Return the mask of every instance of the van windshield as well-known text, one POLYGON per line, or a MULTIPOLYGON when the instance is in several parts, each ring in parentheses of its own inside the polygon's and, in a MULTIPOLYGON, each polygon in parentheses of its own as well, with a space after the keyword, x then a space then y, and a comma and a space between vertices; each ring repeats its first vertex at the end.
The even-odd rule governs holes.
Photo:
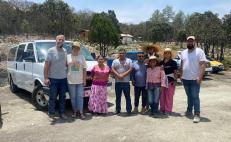
MULTIPOLYGON (((38 60, 38 62, 44 62, 46 58, 48 49, 53 47, 56 46, 56 42, 36 42, 36 48, 38 60)), ((85 47, 84 49, 81 45, 81 49, 80 51, 83 56, 84 56, 87 61, 92 61, 94 60, 90 53, 89 52, 85 47)), ((71 52, 72 48, 71 50, 72 43, 70 42, 65 42, 64 45, 65 50, 66 48, 67 54, 71 54, 71 52)))

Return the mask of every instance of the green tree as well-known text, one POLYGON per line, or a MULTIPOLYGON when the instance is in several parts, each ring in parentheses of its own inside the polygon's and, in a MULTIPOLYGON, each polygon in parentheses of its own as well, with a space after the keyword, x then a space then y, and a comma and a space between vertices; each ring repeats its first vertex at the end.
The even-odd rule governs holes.
POLYGON ((183 42, 185 42, 187 37, 186 36, 186 31, 182 30, 183 31, 179 31, 177 37, 177 42, 180 42, 180 47, 183 48, 183 42))
POLYGON ((168 5, 162 10, 162 12, 166 23, 171 23, 173 20, 175 14, 172 7, 168 5))
POLYGON ((165 19, 163 12, 162 14, 159 10, 155 10, 150 19, 151 22, 156 23, 166 23, 167 22, 166 17, 165 19))
POLYGON ((179 34, 179 32, 183 32, 181 31, 185 30, 185 16, 183 12, 181 11, 179 11, 175 16, 173 20, 172 25, 174 33, 175 40, 178 36, 179 34))
POLYGON ((116 46, 118 43, 118 32, 115 27, 110 18, 106 13, 99 13, 101 14, 96 14, 94 15, 90 25, 90 40, 91 42, 99 44, 100 50, 100 54, 104 56, 106 56, 106 52, 109 45, 111 45, 116 46))
POLYGON ((116 19, 116 15, 114 11, 115 10, 108 10, 108 14, 112 21, 112 22, 114 25, 118 33, 122 33, 120 31, 119 22, 117 18, 116 19))

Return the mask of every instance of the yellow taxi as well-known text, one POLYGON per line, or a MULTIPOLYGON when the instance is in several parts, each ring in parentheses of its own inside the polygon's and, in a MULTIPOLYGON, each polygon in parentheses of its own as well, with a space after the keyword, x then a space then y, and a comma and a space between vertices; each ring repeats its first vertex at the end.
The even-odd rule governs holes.
POLYGON ((217 73, 224 70, 224 66, 223 63, 220 62, 215 60, 210 57, 206 56, 207 60, 209 60, 212 68, 212 72, 215 73, 217 73))

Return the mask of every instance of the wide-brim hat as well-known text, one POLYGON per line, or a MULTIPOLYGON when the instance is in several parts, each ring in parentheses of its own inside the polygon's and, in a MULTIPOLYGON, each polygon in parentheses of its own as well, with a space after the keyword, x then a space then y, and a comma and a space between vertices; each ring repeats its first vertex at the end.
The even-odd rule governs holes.
POLYGON ((78 42, 73 42, 72 47, 73 48, 80 48, 80 43, 78 42))
MULTIPOLYGON (((171 57, 173 60, 176 56, 176 52, 174 51, 170 48, 165 48, 163 52, 163 54, 166 52, 170 52, 171 53, 171 57)), ((163 56, 164 58, 164 55, 163 56)))
POLYGON ((156 44, 150 44, 143 46, 142 49, 144 52, 147 52, 148 49, 153 48, 155 53, 159 52, 160 50, 160 46, 156 44))
POLYGON ((155 60, 158 61, 158 58, 155 56, 150 56, 148 60, 149 63, 151 60, 155 60))

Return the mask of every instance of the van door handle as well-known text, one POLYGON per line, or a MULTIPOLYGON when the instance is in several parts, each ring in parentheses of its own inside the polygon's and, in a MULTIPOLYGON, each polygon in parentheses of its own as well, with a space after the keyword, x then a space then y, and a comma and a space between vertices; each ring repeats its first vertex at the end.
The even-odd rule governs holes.
POLYGON ((24 71, 25 69, 25 62, 24 64, 24 71))
POLYGON ((16 64, 16 71, 17 69, 17 62, 16 64))

